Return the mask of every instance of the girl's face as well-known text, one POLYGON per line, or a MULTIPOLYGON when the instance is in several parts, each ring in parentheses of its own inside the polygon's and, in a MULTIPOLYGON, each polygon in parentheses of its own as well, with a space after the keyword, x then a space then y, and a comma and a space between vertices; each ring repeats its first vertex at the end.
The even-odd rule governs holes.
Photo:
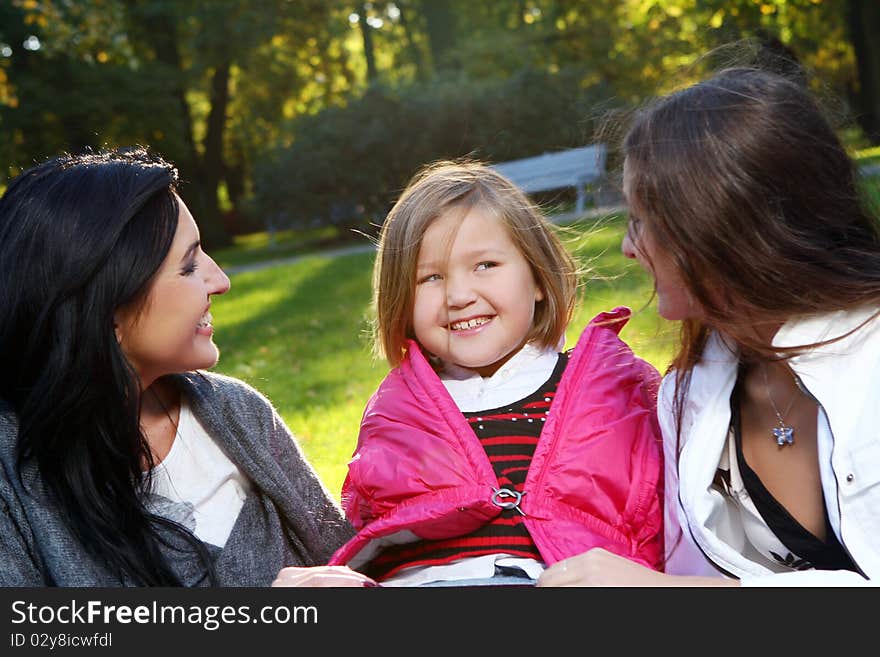
POLYGON ((154 277, 146 300, 135 307, 119 308, 115 317, 117 339, 126 357, 138 373, 144 388, 163 375, 210 367, 216 364, 220 353, 212 339, 213 330, 209 309, 211 295, 225 293, 230 287, 229 279, 211 258, 201 250, 198 229, 190 211, 179 197, 179 215, 177 229, 169 252, 154 277))
POLYGON ((640 213, 635 199, 631 193, 631 176, 625 160, 624 163, 623 187, 629 211, 629 223, 621 247, 625 257, 637 260, 642 267, 653 277, 659 315, 668 320, 682 320, 699 318, 698 306, 690 294, 679 272, 672 259, 656 242, 651 231, 640 218, 640 213))
POLYGON ((530 265, 512 240, 503 221, 493 214, 476 205, 460 220, 461 214, 454 208, 439 216, 426 230, 418 254, 413 321, 415 336, 422 347, 442 360, 474 370, 484 377, 490 376, 522 347, 533 325, 535 303, 543 299, 543 294, 536 283, 530 265))

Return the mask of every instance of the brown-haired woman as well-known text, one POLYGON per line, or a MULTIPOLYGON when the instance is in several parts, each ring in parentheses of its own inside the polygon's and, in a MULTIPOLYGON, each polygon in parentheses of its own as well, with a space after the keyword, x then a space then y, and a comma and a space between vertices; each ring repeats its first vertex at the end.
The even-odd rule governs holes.
POLYGON ((667 575, 653 572, 602 551, 587 552, 544 574, 541 584, 633 584, 852 585, 880 578, 880 290, 880 225, 865 207, 852 162, 814 100, 803 87, 769 72, 737 68, 664 98, 639 116, 625 139, 624 188, 631 218, 622 249, 654 276, 659 314, 681 323, 681 344, 661 387, 659 405, 667 465, 667 575))

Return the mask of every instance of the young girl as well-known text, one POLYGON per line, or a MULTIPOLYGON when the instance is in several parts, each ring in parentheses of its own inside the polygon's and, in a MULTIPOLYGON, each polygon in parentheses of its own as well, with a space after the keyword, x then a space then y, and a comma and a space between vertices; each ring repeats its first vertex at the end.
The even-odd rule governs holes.
POLYGON ((654 411, 659 374, 616 337, 630 315, 624 307, 595 317, 572 350, 559 354, 574 303, 577 276, 573 261, 549 225, 519 189, 491 168, 480 164, 440 162, 423 169, 408 186, 384 222, 374 275, 377 350, 393 368, 366 406, 357 445, 342 492, 343 507, 359 533, 333 555, 330 565, 346 565, 388 585, 532 584, 547 565, 597 545, 656 569, 662 556, 661 449, 654 411))

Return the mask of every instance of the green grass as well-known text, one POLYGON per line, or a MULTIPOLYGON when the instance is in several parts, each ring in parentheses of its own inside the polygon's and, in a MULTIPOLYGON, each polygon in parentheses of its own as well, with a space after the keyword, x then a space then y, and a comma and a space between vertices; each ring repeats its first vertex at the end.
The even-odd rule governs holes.
POLYGON ((211 251, 211 256, 223 268, 272 260, 310 253, 342 244, 349 244, 356 240, 365 241, 365 237, 354 234, 345 234, 338 227, 328 226, 303 230, 288 230, 278 231, 271 235, 267 232, 261 232, 245 235, 234 236, 232 246, 211 251))
MULTIPOLYGON (((217 342, 223 354, 216 370, 245 380, 266 394, 278 409, 328 488, 338 499, 347 464, 355 446, 360 419, 365 403, 387 371, 385 363, 372 360, 366 333, 373 252, 332 258, 313 255, 295 263, 231 276, 232 290, 212 303, 217 342)), ((566 240, 583 263, 589 263, 601 280, 588 280, 582 288, 583 303, 566 336, 571 346, 590 317, 618 305, 628 305, 636 310, 644 307, 652 294, 650 280, 635 263, 626 260, 619 251, 625 223, 617 216, 595 229, 577 225, 567 232, 566 240)), ((665 325, 650 306, 638 312, 621 334, 642 357, 664 370, 672 350, 665 325)))
POLYGON ((311 256, 293 264, 233 275, 231 292, 213 302, 217 341, 222 353, 217 370, 245 380, 266 394, 298 437, 305 452, 331 491, 338 497, 347 461, 354 447, 361 413, 364 405, 383 373, 383 366, 371 360, 364 334, 366 327, 365 314, 370 294, 371 253, 330 259, 311 256))

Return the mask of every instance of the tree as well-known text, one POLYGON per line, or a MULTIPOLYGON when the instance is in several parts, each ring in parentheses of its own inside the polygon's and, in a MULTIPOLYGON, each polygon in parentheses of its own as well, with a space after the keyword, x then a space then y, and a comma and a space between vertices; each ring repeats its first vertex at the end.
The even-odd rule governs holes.
POLYGON ((363 42, 363 48, 367 70, 367 84, 375 82, 378 77, 375 60, 375 56, 372 39, 372 28, 369 22, 367 3, 362 3, 359 7, 360 12, 358 18, 358 24, 361 31, 363 42))
MULTIPOLYGON (((215 0, 210 3, 188 0, 80 0, 76 2, 15 0, 25 23, 34 24, 45 47, 33 57, 17 57, 12 66, 25 91, 29 111, 18 112, 12 123, 27 129, 28 152, 49 154, 62 149, 76 150, 118 143, 146 143, 181 165, 185 194, 202 227, 203 241, 212 247, 229 241, 221 218, 220 189, 235 190, 226 196, 240 199, 246 186, 246 159, 255 149, 242 143, 242 136, 254 137, 257 133, 230 129, 248 121, 247 104, 237 104, 237 94, 248 93, 263 73, 262 64, 268 69, 301 46, 265 48, 280 41, 311 42, 311 34, 326 34, 327 4, 314 0, 293 3, 282 0, 255 3, 245 0, 215 0), (42 115, 44 138, 36 137, 31 131, 29 115, 42 115), (81 111, 112 98, 116 106, 89 113, 81 111), (244 75, 243 67, 257 63, 244 75)), ((294 96, 307 84, 294 71, 302 60, 296 56, 284 62, 287 76, 297 83, 294 96)), ((276 97, 274 123, 280 120, 285 99, 276 97)))
POLYGON ((873 0, 849 0, 847 10, 848 25, 855 54, 858 81, 852 94, 856 112, 856 117, 868 140, 875 145, 880 145, 880 4, 873 0))

